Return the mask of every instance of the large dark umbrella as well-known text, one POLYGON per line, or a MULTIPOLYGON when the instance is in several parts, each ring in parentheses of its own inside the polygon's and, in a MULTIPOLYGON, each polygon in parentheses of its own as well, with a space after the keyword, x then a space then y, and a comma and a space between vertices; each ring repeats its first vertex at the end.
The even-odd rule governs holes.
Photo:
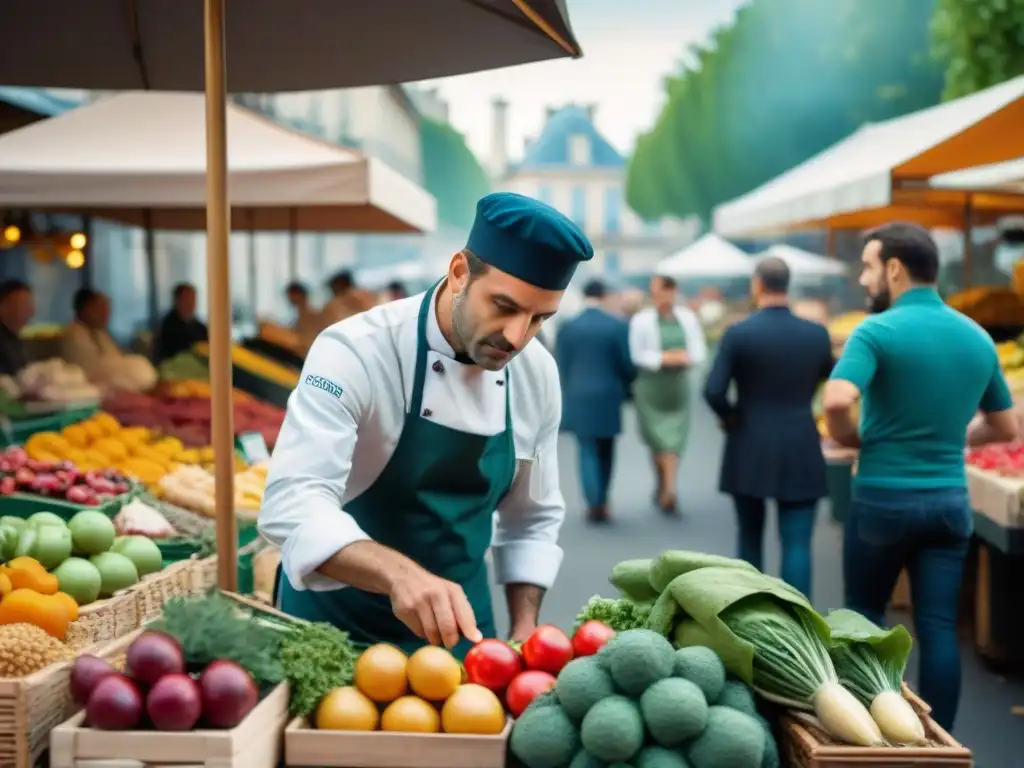
POLYGON ((207 155, 207 246, 213 425, 212 441, 216 454, 217 543, 220 587, 233 591, 237 586, 237 536, 234 513, 230 284, 228 252, 230 227, 226 161, 225 92, 260 92, 322 89, 414 81, 581 54, 570 28, 564 0, 153 0, 9 0, 3 3, 4 44, 0 48, 0 80, 10 85, 108 90, 137 89, 206 91, 207 155))

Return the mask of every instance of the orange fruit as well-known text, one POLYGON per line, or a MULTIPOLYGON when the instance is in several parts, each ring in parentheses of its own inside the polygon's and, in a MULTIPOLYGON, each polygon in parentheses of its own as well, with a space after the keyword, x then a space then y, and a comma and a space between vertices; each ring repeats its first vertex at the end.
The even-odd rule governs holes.
POLYGON ((459 663, 448 650, 436 646, 425 646, 416 651, 408 660, 407 673, 410 688, 414 694, 429 701, 439 702, 445 700, 456 691, 462 680, 462 671, 459 663))
POLYGON ((387 644, 377 644, 369 648, 361 654, 355 665, 354 672, 354 682, 357 688, 372 700, 379 703, 392 702, 405 694, 408 688, 407 671, 408 658, 397 647, 387 644))
POLYGON ((64 607, 68 614, 69 623, 75 621, 79 618, 79 606, 75 599, 70 595, 59 591, 51 596, 54 600, 64 607))
POLYGON ((402 696, 387 706, 381 717, 381 731, 402 732, 435 733, 440 731, 441 718, 436 708, 426 701, 416 696, 402 696))
POLYGON ((477 684, 467 684, 459 687, 447 700, 443 706, 441 716, 443 731, 447 733, 494 735, 501 733, 506 726, 506 715, 500 700, 491 690, 477 684))
POLYGON ((378 728, 380 718, 377 706, 362 692, 350 685, 333 689, 320 703, 315 714, 315 728, 323 730, 374 731, 378 728))

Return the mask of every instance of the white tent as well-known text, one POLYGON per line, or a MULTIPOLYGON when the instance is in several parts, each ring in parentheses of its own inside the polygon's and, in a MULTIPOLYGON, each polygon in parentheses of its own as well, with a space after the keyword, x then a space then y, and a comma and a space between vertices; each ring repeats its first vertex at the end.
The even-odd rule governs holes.
POLYGON ((932 177, 929 182, 932 187, 965 191, 988 191, 1001 193, 1024 194, 1024 157, 1001 163, 979 166, 963 170, 950 172, 932 177))
POLYGON ((741 250, 714 234, 706 234, 694 243, 660 262, 654 272, 678 279, 697 278, 726 278, 749 277, 753 271, 755 261, 741 250))
MULTIPOLYGON (((204 126, 205 101, 202 93, 131 92, 116 95, 0 136, 0 207, 81 212, 138 226, 178 230, 205 229, 207 160, 204 126)), ((437 203, 429 193, 380 161, 283 127, 250 110, 229 103, 227 113, 229 182, 235 227, 255 230, 420 232, 434 229, 437 203)))
MULTIPOLYGON (((1024 133, 1019 130, 1024 114, 1024 75, 963 98, 877 124, 868 124, 845 139, 749 193, 714 209, 714 230, 724 236, 785 231, 803 225, 812 225, 847 214, 902 206, 915 206, 913 194, 903 199, 893 191, 899 181, 921 180, 949 168, 950 156, 969 166, 1007 157, 1007 150, 1024 151, 1024 133)), ((862 226, 862 222, 851 222, 843 226, 862 226)))
POLYGON ((775 257, 784 261, 790 269, 791 275, 794 280, 807 279, 818 279, 831 276, 841 276, 846 274, 848 270, 846 265, 834 259, 816 254, 785 244, 774 244, 757 255, 758 260, 770 257, 775 257))

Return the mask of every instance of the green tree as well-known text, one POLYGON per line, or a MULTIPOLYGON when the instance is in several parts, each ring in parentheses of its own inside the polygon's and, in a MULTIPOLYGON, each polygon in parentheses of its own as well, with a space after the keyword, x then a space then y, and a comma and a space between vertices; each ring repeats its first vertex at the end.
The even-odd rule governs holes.
POLYGON ((472 224, 477 201, 491 190, 488 177, 462 135, 449 124, 424 116, 421 121, 420 133, 422 152, 424 186, 437 200, 437 213, 439 223, 467 230, 472 224))
POLYGON ((706 45, 693 50, 679 72, 666 79, 666 102, 652 129, 639 140, 631 162, 626 199, 644 217, 698 215, 707 220, 715 206, 747 192, 841 140, 866 122, 886 119, 938 103, 944 70, 931 56, 928 26, 936 0, 891 0, 876 4, 866 13, 863 0, 754 0, 739 10, 732 24, 716 31, 706 45))
POLYGON ((957 98, 994 85, 1024 73, 1024 0, 939 0, 931 27, 935 52, 947 64, 944 95, 948 99, 957 98))

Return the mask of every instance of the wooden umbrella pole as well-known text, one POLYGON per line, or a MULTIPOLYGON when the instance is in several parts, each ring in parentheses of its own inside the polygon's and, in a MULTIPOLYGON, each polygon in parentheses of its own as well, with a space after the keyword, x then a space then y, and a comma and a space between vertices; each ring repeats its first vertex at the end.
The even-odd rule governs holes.
POLYGON ((207 248, 211 399, 212 419, 212 444, 215 452, 216 500, 216 530, 218 561, 218 586, 225 590, 237 592, 237 536, 234 503, 234 446, 231 348, 232 344, 231 329, 229 249, 230 215, 227 181, 226 88, 224 0, 204 0, 205 44, 207 162, 207 248))

